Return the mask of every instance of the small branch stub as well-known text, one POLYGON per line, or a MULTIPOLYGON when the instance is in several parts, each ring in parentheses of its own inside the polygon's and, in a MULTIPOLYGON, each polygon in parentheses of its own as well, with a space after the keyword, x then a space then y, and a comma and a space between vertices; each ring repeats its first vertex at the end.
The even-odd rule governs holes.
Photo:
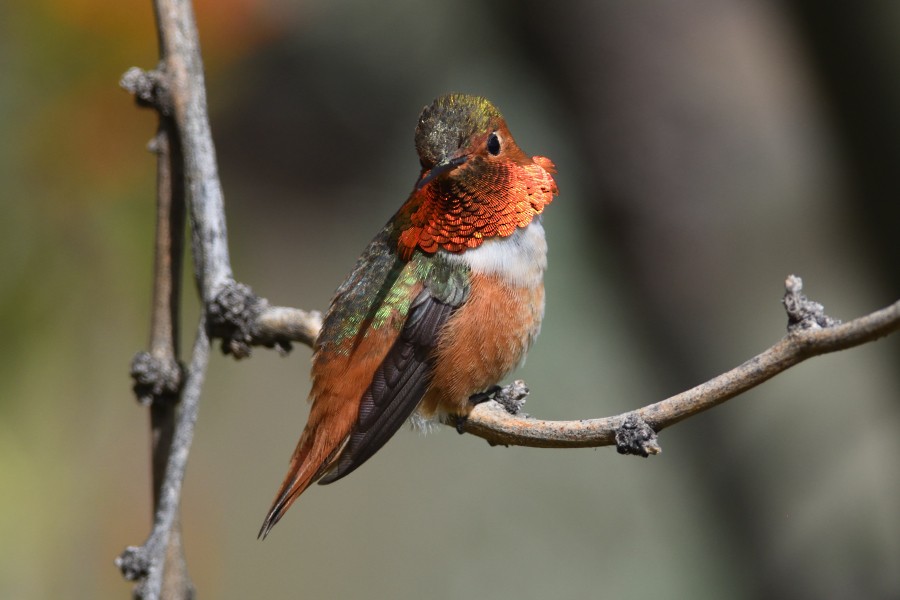
POLYGON ((222 351, 238 359, 250 357, 254 344, 276 349, 284 355, 292 349, 292 342, 299 342, 312 346, 321 327, 322 317, 318 311, 305 311, 294 308, 270 306, 267 300, 256 295, 249 286, 233 281, 228 282, 210 304, 208 311, 211 337, 222 339, 222 351))
POLYGON ((164 117, 172 116, 173 102, 168 84, 162 70, 158 69, 150 70, 144 70, 137 67, 131 67, 123 75, 120 80, 120 86, 134 96, 138 106, 154 108, 164 117))
POLYGON ((511 415, 518 415, 525 402, 530 391, 523 379, 515 381, 497 391, 493 398, 500 405, 511 415))
POLYGON ((800 330, 832 327, 841 324, 840 320, 830 318, 825 314, 823 305, 808 299, 802 292, 803 283, 801 278, 795 275, 789 275, 785 282, 785 292, 783 303, 788 316, 788 331, 792 332, 800 330))
POLYGON ((184 366, 177 361, 163 359, 155 356, 148 352, 138 352, 133 359, 131 367, 131 376, 134 382, 133 388, 139 403, 146 406, 161 401, 176 402, 184 379, 184 366))
POLYGON ((276 306, 266 306, 254 324, 253 333, 254 343, 269 347, 274 347, 284 354, 291 349, 291 342, 297 342, 302 343, 312 347, 322 325, 323 315, 318 311, 306 311, 296 308, 276 306))
POLYGON ((645 457, 661 453, 661 448, 658 443, 656 433, 637 413, 629 413, 622 424, 615 432, 616 449, 619 454, 634 455, 645 457))
POLYGON ((231 354, 237 359, 249 357, 252 351, 254 323, 266 305, 266 301, 255 295, 250 287, 232 280, 228 282, 210 304, 207 310, 210 336, 222 339, 222 351, 226 354, 231 354))
POLYGON ((119 568, 124 578, 129 581, 135 581, 146 576, 150 568, 150 561, 149 552, 146 545, 144 546, 128 546, 115 560, 116 567, 119 568))

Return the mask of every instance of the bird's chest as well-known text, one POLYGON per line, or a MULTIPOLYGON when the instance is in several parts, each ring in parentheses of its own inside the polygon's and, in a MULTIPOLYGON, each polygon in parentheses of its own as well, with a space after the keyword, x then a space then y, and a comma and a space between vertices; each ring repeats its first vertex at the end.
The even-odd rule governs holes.
POLYGON ((438 412, 464 413, 468 411, 467 401, 470 396, 493 385, 522 363, 526 353, 539 332, 544 311, 543 273, 546 267, 546 245, 540 222, 535 222, 507 238, 487 241, 477 249, 460 254, 458 260, 465 260, 471 270, 471 289, 466 302, 452 315, 443 329, 435 352, 435 367, 431 388, 421 408, 426 415, 438 412))
POLYGON ((464 333, 478 340, 478 347, 484 349, 491 346, 491 340, 497 340, 498 350, 522 348, 515 357, 516 365, 539 331, 544 311, 544 296, 543 277, 547 264, 547 246, 540 218, 536 218, 531 224, 508 237, 487 240, 477 248, 457 255, 457 259, 467 264, 471 273, 471 292, 466 302, 452 318, 464 333))

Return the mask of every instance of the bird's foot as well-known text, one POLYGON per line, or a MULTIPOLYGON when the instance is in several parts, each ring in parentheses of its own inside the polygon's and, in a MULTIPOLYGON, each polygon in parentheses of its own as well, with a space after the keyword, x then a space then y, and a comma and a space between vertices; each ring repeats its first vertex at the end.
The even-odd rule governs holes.
MULTIPOLYGON (((477 406, 489 400, 493 400, 494 396, 502 389, 499 385, 493 385, 482 392, 469 396, 469 404, 473 406, 477 406)), ((469 419, 468 415, 456 415, 456 432, 461 435, 466 432, 466 423, 469 419)))
POLYGON ((469 397, 468 401, 473 406, 480 404, 492 399, 502 388, 498 385, 493 385, 487 390, 473 395, 469 397))
MULTIPOLYGON (((494 385, 482 392, 476 393, 469 397, 468 401, 471 406, 476 406, 489 400, 493 399, 496 394, 502 390, 501 386, 494 385)), ((455 428, 459 434, 465 433, 465 426, 468 420, 468 415, 457 415, 456 418, 455 428)))

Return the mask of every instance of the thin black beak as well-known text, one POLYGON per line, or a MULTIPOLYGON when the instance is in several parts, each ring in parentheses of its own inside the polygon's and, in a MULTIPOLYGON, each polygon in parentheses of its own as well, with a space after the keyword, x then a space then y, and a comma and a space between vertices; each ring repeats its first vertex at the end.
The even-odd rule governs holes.
POLYGON ((423 175, 416 185, 416 191, 420 190, 431 181, 441 175, 454 169, 460 165, 466 162, 469 156, 463 155, 453 159, 440 163, 431 168, 427 173, 423 175))

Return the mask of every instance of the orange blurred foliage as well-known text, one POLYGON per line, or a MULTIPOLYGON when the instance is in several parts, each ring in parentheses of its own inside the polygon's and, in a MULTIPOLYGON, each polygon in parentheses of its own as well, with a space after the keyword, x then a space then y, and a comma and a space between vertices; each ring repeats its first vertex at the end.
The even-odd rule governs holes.
MULTIPOLYGON (((277 35, 283 28, 280 22, 268 8, 268 0, 198 0, 194 4, 205 59, 208 63, 223 66, 277 35)), ((59 21, 105 39, 105 47, 112 53, 121 57, 140 56, 146 49, 148 31, 152 35, 155 27, 151 2, 135 4, 126 2, 108 2, 101 0, 46 0, 46 7, 59 21)))

